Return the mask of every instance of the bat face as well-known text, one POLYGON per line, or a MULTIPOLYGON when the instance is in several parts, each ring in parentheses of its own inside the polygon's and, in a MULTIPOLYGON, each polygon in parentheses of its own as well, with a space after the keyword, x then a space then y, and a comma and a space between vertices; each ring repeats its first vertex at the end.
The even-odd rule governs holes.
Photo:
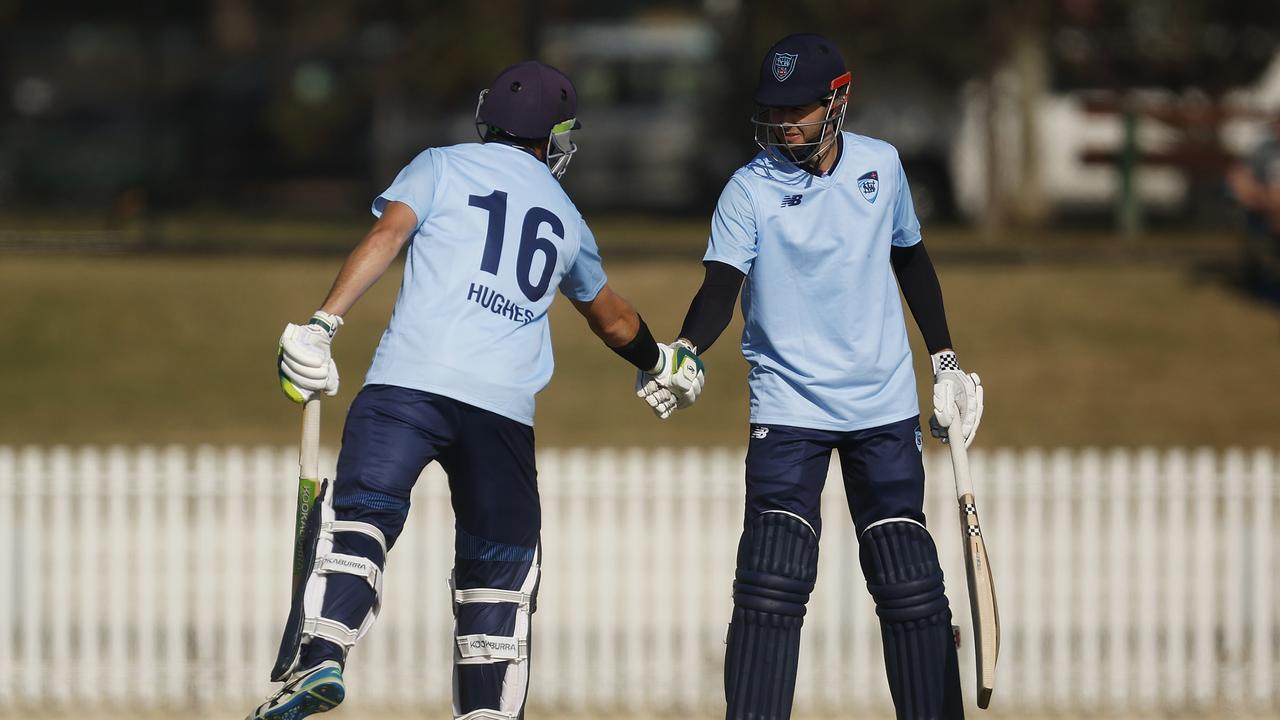
POLYGON ((329 482, 319 479, 319 448, 320 402, 313 398, 304 404, 302 441, 300 447, 298 488, 295 524, 291 607, 285 626, 276 662, 271 677, 274 682, 281 682, 291 673, 300 651, 302 634, 304 586, 315 560, 317 540, 320 533, 322 520, 321 505, 324 501, 329 482))
POLYGON ((964 546, 966 563, 966 570, 975 638, 975 657, 978 676, 978 706, 984 709, 988 707, 994 685, 995 667, 999 649, 1000 631, 994 588, 987 553, 978 518, 975 500, 973 494, 964 494, 959 499, 961 522, 965 538, 964 546))

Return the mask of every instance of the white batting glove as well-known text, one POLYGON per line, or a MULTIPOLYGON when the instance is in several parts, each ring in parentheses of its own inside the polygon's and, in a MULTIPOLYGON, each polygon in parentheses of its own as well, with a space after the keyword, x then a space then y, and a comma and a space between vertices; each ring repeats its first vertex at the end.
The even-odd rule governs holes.
POLYGON ((279 342, 278 359, 278 371, 281 388, 290 399, 297 403, 304 403, 309 400, 319 391, 330 397, 337 393, 339 386, 339 374, 331 353, 332 337, 343 323, 342 318, 322 311, 317 311, 306 325, 287 324, 279 342))
POLYGON ((657 364, 650 371, 637 373, 637 396, 645 399, 663 419, 671 413, 662 414, 659 409, 668 403, 668 393, 675 402, 675 409, 684 409, 695 403, 705 383, 704 365, 693 347, 686 342, 678 340, 670 345, 658 343, 660 356, 657 364))
POLYGON ((638 370, 635 383, 636 396, 644 400, 658 418, 665 420, 676 410, 677 403, 675 395, 668 389, 661 386, 647 374, 638 370))
POLYGON ((980 378, 976 373, 966 373, 960 369, 954 351, 944 350, 930 356, 935 378, 933 398, 934 413, 930 420, 931 435, 949 443, 950 429, 958 423, 958 430, 966 448, 971 445, 981 420, 984 406, 984 392, 980 378))

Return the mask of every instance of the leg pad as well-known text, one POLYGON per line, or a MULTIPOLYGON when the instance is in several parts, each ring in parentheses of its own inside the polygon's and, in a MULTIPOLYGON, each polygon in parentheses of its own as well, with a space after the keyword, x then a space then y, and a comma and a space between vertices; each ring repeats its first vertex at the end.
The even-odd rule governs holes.
POLYGON ((958 664, 949 608, 936 548, 927 530, 917 522, 907 519, 895 519, 871 525, 861 536, 860 559, 869 590, 875 602, 881 625, 887 675, 898 718, 914 720, 954 720, 963 717, 959 686, 958 664))
POLYGON ((273 681, 282 681, 295 672, 329 659, 342 663, 358 639, 368 632, 380 609, 382 578, 387 552, 387 543, 382 529, 369 523, 335 519, 330 493, 322 492, 319 500, 320 508, 308 519, 306 557, 312 571, 293 595, 289 617, 272 677, 273 681))
POLYGON ((780 720, 790 716, 798 664, 800 635, 807 602, 817 579, 818 538, 810 525, 796 515, 769 510, 748 520, 739 545, 734 591, 734 609, 727 642, 725 669, 725 687, 729 719, 780 720))
POLYGON ((535 608, 540 569, 540 548, 504 544, 476 537, 457 527, 455 566, 451 582, 455 622, 454 679, 454 717, 467 720, 513 720, 522 717, 528 688, 531 620, 535 608))

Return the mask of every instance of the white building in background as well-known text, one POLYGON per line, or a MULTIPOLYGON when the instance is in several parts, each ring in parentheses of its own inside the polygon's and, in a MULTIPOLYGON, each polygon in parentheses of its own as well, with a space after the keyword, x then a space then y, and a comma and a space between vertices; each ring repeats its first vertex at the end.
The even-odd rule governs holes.
MULTIPOLYGON (((1105 213, 1113 206, 1120 191, 1120 177, 1115 165, 1085 162, 1084 155, 1089 150, 1119 152, 1124 138, 1123 118, 1118 114, 1091 113, 1086 110, 1087 91, 1046 94, 1034 104, 1039 174, 1035 178, 1024 177, 1024 154, 1018 124, 1016 88, 1012 76, 1005 74, 997 82, 1001 95, 998 101, 1000 182, 1006 193, 1029 182, 1038 185, 1051 212, 1105 213)), ((981 218, 988 207, 988 192, 986 128, 987 99, 983 88, 975 84, 962 95, 959 127, 950 154, 956 207, 962 217, 974 220, 981 218)), ((1219 137, 1225 149, 1235 155, 1245 155, 1266 133, 1264 115, 1280 113, 1280 52, 1255 84, 1226 93, 1224 107, 1241 115, 1223 124, 1219 137)), ((1172 166, 1139 165, 1136 175, 1136 190, 1144 210, 1170 214, 1185 206, 1191 186, 1184 172, 1172 166)), ((1140 116, 1135 130, 1139 150, 1157 153, 1172 150, 1182 134, 1161 121, 1140 116)), ((1140 105, 1186 106, 1207 98, 1161 90, 1136 90, 1132 98, 1140 105)))

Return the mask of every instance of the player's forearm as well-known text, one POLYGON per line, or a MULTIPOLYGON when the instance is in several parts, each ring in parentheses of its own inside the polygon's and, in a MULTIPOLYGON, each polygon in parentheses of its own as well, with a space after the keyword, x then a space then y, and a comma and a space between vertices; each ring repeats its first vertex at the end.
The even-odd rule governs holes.
POLYGON ((624 298, 611 290, 606 284, 592 301, 586 302, 573 301, 574 305, 587 321, 590 328, 610 349, 641 370, 650 370, 658 363, 659 355, 657 344, 647 326, 632 305, 624 298))
POLYGON ((631 313, 617 315, 606 320, 589 322, 589 324, 593 332, 610 348, 618 348, 633 340, 639 328, 641 321, 633 309, 631 313))
POLYGON ((930 354, 952 347, 940 283, 934 267, 922 242, 909 247, 894 247, 891 251, 891 263, 901 289, 930 354))
POLYGON ((345 315, 360 297, 377 281, 395 259, 403 245, 404 240, 390 229, 375 227, 348 256, 321 307, 326 312, 341 316, 345 315))
POLYGON ((628 301, 616 293, 606 284, 593 300, 584 303, 574 302, 575 306, 587 321, 591 330, 610 348, 620 347, 633 339, 641 322, 638 314, 628 301))
POLYGON ((745 276, 735 268, 724 263, 712 261, 707 263, 703 284, 693 298, 681 328, 680 337, 690 342, 700 353, 704 353, 722 333, 731 320, 737 297, 745 276))

